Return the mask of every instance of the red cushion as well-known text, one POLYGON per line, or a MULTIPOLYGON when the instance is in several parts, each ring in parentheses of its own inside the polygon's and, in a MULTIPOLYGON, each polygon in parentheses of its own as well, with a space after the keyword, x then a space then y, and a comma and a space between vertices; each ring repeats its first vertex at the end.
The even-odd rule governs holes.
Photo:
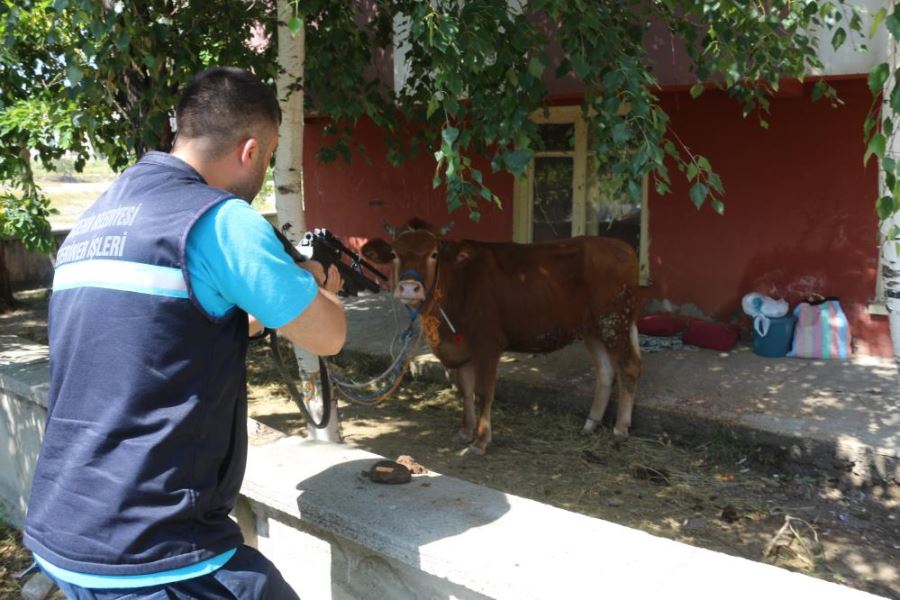
POLYGON ((684 319, 675 315, 667 314, 655 314, 642 317, 637 322, 638 331, 642 334, 653 336, 675 336, 686 328, 684 319))
POLYGON ((738 331, 734 326, 718 323, 697 320, 691 322, 687 327, 682 336, 683 342, 689 344, 705 348, 712 349, 726 352, 731 350, 737 342, 738 336, 738 331))

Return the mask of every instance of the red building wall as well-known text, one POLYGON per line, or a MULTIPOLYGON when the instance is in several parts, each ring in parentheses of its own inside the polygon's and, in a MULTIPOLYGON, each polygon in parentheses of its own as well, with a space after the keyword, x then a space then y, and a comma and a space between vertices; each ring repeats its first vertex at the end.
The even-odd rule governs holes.
POLYGON ((710 316, 725 321, 740 313, 740 298, 744 292, 757 291, 788 299, 793 304, 810 292, 840 297, 847 313, 859 351, 886 355, 891 353, 886 318, 869 316, 866 305, 875 295, 877 263, 877 218, 873 209, 877 191, 877 164, 874 160, 864 168, 862 124, 872 101, 865 80, 833 81, 845 105, 839 108, 809 100, 809 86, 792 97, 781 97, 772 103, 769 129, 760 128, 755 119, 742 119, 739 107, 722 93, 706 94, 694 102, 685 91, 664 94, 662 100, 674 130, 691 149, 709 157, 722 178, 726 192, 726 212, 722 218, 707 206, 698 212, 688 201, 688 183, 674 179, 673 193, 665 197, 651 196, 650 206, 652 298, 666 298, 676 304, 693 303, 710 316))
POLYGON ((397 169, 386 161, 386 148, 381 130, 368 119, 363 119, 355 129, 354 137, 365 145, 370 162, 355 154, 350 164, 339 160, 333 163, 322 164, 313 154, 326 142, 323 131, 324 122, 314 119, 306 121, 304 141, 304 178, 307 221, 310 227, 325 227, 333 230, 336 235, 349 237, 352 245, 362 245, 366 239, 386 236, 382 222, 397 226, 416 216, 436 225, 454 224, 451 237, 499 241, 511 240, 512 234, 513 179, 510 175, 491 173, 489 160, 476 160, 474 166, 483 172, 485 184, 503 199, 503 210, 482 203, 480 224, 472 222, 463 209, 449 215, 443 189, 431 187, 436 163, 431 155, 419 156, 408 160, 397 169))
MULTIPOLYGON (((673 168, 673 193, 660 197, 650 187, 650 271, 653 284, 644 290, 646 300, 667 300, 676 305, 692 305, 704 314, 721 321, 742 320, 740 302, 742 295, 753 290, 788 299, 792 304, 810 292, 840 297, 848 315, 858 352, 885 355, 891 352, 886 318, 869 316, 866 305, 875 295, 877 260, 877 219, 873 208, 877 190, 877 168, 874 161, 863 167, 862 123, 872 101, 864 78, 833 82, 845 104, 833 109, 826 101, 811 102, 808 89, 798 85, 772 102, 768 129, 761 128, 755 118, 742 118, 739 106, 723 93, 710 91, 693 101, 686 91, 663 91, 661 102, 671 118, 671 127, 691 150, 709 157, 726 189, 726 215, 718 216, 708 205, 698 212, 688 200, 688 186, 673 168)), ((324 141, 321 122, 307 122, 305 172, 308 224, 325 227, 359 245, 366 238, 383 236, 382 221, 398 224, 415 215, 437 224, 456 221, 452 236, 489 240, 511 240, 513 181, 509 175, 491 174, 486 160, 480 167, 487 183, 504 201, 504 210, 484 208, 480 225, 470 222, 463 212, 448 216, 442 190, 431 189, 435 163, 430 156, 418 157, 397 168, 387 166, 381 134, 371 122, 361 121, 354 135, 367 146, 372 164, 357 158, 351 163, 320 164, 313 155, 324 141)))

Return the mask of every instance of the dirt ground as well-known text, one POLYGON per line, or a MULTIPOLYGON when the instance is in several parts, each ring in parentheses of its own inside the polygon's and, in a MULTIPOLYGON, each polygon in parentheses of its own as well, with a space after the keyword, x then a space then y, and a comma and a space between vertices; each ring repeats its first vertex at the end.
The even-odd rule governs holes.
MULTIPOLYGON (((607 430, 586 437, 579 432, 584 416, 541 407, 524 398, 498 397, 493 414, 494 440, 486 457, 462 459, 450 438, 461 420, 461 404, 454 390, 446 385, 408 379, 389 400, 376 408, 341 404, 342 431, 347 443, 393 459, 405 453, 433 471, 698 546, 777 565, 889 597, 900 598, 900 493, 895 486, 870 490, 852 489, 818 473, 788 475, 776 456, 761 449, 741 446, 728 429, 713 430, 703 444, 692 447, 674 446, 668 438, 616 440, 607 430)), ((267 348, 255 345, 250 351, 250 416, 287 433, 303 433, 304 424, 275 373, 267 348)), ((0 316, 0 334, 13 333, 46 344, 46 294, 35 292, 20 296, 20 309, 0 316)), ((0 597, 7 597, 8 574, 20 568, 14 534, 0 536, 0 597)), ((356 365, 359 373, 372 370, 372 365, 356 365)))
POLYGON ((20 533, 0 521, 0 598, 18 598, 21 590, 19 582, 13 579, 14 575, 21 572, 31 564, 31 555, 22 546, 20 533))

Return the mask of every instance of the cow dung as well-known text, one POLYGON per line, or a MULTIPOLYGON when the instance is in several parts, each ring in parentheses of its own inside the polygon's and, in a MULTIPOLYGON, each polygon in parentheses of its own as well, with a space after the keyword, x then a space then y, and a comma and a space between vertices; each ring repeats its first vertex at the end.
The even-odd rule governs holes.
POLYGON ((412 478, 410 470, 402 464, 389 460, 379 460, 367 471, 362 474, 374 483, 389 484, 400 484, 409 483, 412 478))
POLYGON ((429 469, 418 463, 409 455, 400 455, 395 462, 408 468, 412 474, 418 475, 427 473, 429 469))

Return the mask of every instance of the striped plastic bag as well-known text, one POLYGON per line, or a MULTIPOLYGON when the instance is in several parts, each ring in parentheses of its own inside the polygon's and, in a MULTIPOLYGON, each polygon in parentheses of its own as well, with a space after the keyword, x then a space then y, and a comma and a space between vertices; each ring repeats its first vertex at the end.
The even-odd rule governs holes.
POLYGON ((786 356, 791 357, 837 359, 847 359, 850 353, 850 330, 848 320, 837 298, 827 298, 817 301, 803 301, 795 307, 793 312, 797 319, 791 349, 786 356))

